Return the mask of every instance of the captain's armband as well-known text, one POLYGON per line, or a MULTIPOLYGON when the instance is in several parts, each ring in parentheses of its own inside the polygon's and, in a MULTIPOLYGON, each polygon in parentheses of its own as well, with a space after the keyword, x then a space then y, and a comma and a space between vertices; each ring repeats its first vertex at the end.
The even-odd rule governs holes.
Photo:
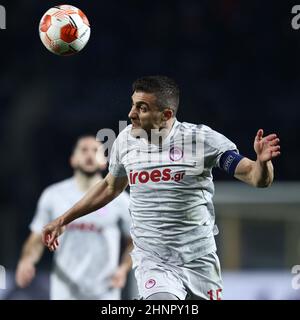
POLYGON ((237 151, 233 150, 229 150, 229 151, 224 152, 221 157, 219 163, 219 167, 225 171, 232 176, 234 176, 235 170, 238 164, 244 157, 245 156, 240 155, 237 151))

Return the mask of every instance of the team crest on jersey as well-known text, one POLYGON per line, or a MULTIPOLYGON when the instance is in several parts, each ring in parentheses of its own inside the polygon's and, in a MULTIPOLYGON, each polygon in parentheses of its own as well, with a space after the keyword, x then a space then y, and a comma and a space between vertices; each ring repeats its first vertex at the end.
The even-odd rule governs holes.
POLYGON ((183 155, 183 150, 178 147, 172 147, 169 152, 169 154, 170 160, 174 161, 178 161, 178 160, 182 159, 183 155))
POLYGON ((145 288, 148 289, 152 288, 153 287, 156 285, 156 281, 155 280, 151 278, 152 279, 147 280, 147 282, 145 284, 145 288))

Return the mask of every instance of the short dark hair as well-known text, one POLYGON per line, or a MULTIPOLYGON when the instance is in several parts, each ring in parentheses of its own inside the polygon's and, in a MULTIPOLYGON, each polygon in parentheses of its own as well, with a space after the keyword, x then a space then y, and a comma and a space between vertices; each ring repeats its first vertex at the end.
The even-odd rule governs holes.
POLYGON ((90 138, 94 138, 96 140, 95 134, 94 136, 92 133, 85 133, 87 134, 83 134, 77 137, 75 141, 73 142, 72 153, 73 155, 75 151, 78 146, 79 142, 83 139, 90 138))
POLYGON ((147 76, 139 78, 135 80, 132 86, 133 91, 151 93, 155 95, 157 99, 157 103, 160 109, 163 110, 168 107, 172 108, 174 112, 174 115, 176 115, 178 109, 179 103, 179 88, 176 82, 172 79, 165 76, 157 75, 155 76, 147 76))

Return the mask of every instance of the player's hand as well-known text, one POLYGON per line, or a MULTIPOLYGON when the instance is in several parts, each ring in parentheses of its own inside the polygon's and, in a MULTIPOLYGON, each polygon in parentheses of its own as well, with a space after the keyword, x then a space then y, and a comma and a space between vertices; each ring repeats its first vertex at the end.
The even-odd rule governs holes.
POLYGON ((111 282, 112 287, 115 288, 122 288, 125 286, 127 278, 127 272, 128 274, 126 267, 120 266, 119 266, 116 271, 112 277, 111 282))
POLYGON ((35 265, 28 259, 22 259, 18 264, 16 272, 15 279, 16 282, 19 287, 24 288, 28 286, 31 282, 34 277, 36 272, 35 265))
POLYGON ((280 141, 276 134, 271 134, 265 137, 263 137, 263 129, 259 129, 255 138, 254 145, 254 149, 257 155, 257 159, 261 162, 266 162, 273 159, 274 158, 278 157, 280 154, 280 148, 279 141, 280 141))
POLYGON ((50 251, 55 251, 59 245, 58 238, 64 231, 65 227, 61 225, 60 221, 57 219, 47 224, 43 229, 42 236, 42 240, 44 244, 44 245, 48 247, 50 251))

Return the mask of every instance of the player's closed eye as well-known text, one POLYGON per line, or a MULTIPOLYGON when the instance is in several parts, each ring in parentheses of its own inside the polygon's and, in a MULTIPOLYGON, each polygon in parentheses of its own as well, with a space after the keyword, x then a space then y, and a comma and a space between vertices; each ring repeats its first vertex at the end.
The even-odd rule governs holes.
POLYGON ((148 110, 146 106, 144 105, 143 105, 139 107, 140 111, 143 112, 147 112, 148 110))
MULTIPOLYGON (((136 105, 136 108, 137 112, 147 112, 148 110, 147 106, 142 104, 143 105, 136 105)), ((132 108, 134 108, 134 104, 132 104, 132 108)))

